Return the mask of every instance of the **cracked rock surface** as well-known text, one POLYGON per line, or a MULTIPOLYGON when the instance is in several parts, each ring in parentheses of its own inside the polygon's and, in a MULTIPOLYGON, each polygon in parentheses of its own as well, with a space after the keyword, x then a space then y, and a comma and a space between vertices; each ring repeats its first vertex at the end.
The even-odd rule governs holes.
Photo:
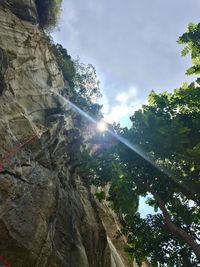
POLYGON ((76 126, 74 122, 74 115, 70 109, 64 117, 60 104, 50 92, 67 94, 71 92, 69 87, 63 93, 64 83, 63 78, 46 37, 37 27, 37 14, 34 1, 30 0, 8 1, 6 5, 0 3, 0 155, 3 168, 0 172, 0 255, 4 256, 12 267, 110 267, 110 253, 106 237, 106 233, 89 190, 82 178, 77 175, 73 166, 79 146, 79 141, 75 137, 76 126))

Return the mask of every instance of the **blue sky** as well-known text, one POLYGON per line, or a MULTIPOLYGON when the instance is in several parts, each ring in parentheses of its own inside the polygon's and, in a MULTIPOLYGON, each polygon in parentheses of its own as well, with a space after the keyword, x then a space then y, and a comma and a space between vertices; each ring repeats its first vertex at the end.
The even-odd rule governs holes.
POLYGON ((127 125, 129 116, 145 102, 151 89, 153 89, 158 92, 165 90, 169 91, 177 87, 181 86, 182 82, 188 80, 184 73, 190 62, 189 58, 183 58, 180 54, 182 47, 176 43, 177 38, 184 32, 189 22, 199 22, 200 6, 200 0, 169 0, 165 1, 157 0, 128 0, 124 1, 120 0, 84 0, 64 0, 58 29, 53 34, 54 40, 63 45, 74 58, 79 57, 85 63, 91 63, 96 67, 101 83, 101 87, 103 94, 103 102, 107 120, 111 122, 116 121, 120 121, 127 125))

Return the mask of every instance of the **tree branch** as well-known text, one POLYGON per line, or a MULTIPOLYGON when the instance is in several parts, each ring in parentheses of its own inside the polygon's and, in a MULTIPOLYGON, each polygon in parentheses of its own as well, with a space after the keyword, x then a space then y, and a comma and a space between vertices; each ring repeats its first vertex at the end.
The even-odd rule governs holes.
POLYGON ((192 249, 196 255, 199 261, 200 259, 200 246, 196 243, 194 238, 184 230, 176 226, 173 222, 163 200, 161 198, 157 193, 151 186, 147 185, 147 187, 148 191, 152 194, 158 205, 163 214, 165 222, 168 228, 172 233, 186 242, 192 249))

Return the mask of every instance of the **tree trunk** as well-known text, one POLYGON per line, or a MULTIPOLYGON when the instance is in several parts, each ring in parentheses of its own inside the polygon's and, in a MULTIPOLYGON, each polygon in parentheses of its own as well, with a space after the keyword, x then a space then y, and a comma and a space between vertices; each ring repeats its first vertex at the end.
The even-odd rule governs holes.
POLYGON ((175 235, 183 240, 189 245, 196 255, 197 259, 200 260, 200 246, 195 242, 194 238, 190 235, 184 230, 176 226, 171 219, 170 215, 165 206, 165 204, 158 194, 149 186, 148 185, 148 190, 154 197, 159 207, 162 212, 167 226, 170 231, 175 235))

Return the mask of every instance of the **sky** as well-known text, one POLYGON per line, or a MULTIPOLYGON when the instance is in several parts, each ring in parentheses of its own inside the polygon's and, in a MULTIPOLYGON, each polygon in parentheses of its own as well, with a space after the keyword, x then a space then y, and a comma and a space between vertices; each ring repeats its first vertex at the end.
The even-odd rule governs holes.
POLYGON ((101 83, 105 116, 108 122, 119 121, 124 125, 128 124, 128 119, 131 114, 147 101, 148 93, 153 89, 157 92, 161 92, 165 90, 171 91, 175 88, 180 87, 183 82, 192 79, 185 76, 185 71, 190 64, 190 57, 183 58, 180 54, 183 47, 175 42, 186 29, 189 22, 194 22, 196 23, 200 21, 200 0, 164 0, 97 0, 63 0, 62 12, 58 28, 54 31, 53 36, 55 42, 60 43, 65 47, 73 58, 79 57, 82 62, 86 63, 90 63, 94 65, 101 83))

